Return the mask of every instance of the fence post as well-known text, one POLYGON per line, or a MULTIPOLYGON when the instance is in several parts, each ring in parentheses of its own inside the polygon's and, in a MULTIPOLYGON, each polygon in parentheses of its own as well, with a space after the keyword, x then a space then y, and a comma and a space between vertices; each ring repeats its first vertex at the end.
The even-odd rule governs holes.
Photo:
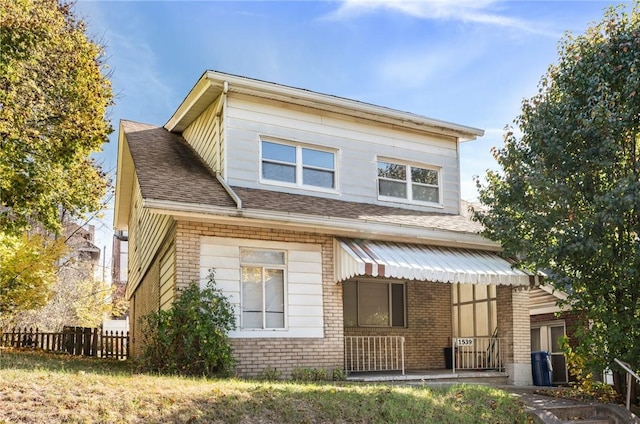
POLYGON ((93 331, 92 338, 91 336, 92 341, 91 348, 91 356, 97 357, 98 356, 97 352, 98 348, 98 332, 99 334, 98 328, 94 328, 93 331))

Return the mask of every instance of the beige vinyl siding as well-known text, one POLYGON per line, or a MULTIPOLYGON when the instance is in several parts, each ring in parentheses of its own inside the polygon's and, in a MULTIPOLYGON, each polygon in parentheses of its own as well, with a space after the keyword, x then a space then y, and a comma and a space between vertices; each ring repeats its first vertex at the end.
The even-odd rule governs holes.
POLYGON ((200 274, 201 284, 204 284, 211 269, 215 269, 216 286, 220 289, 235 307, 237 322, 240 323, 240 248, 272 249, 284 250, 286 254, 286 273, 285 282, 286 315, 285 322, 286 328, 281 330, 235 330, 230 333, 231 338, 264 338, 283 337, 287 338, 308 337, 323 338, 324 317, 323 319, 322 262, 321 244, 291 243, 212 237, 202 237, 200 243, 200 274))
POLYGON ((171 227, 173 221, 172 216, 152 214, 146 209, 142 207, 143 203, 140 187, 136 176, 133 194, 133 208, 129 220, 129 256, 128 260, 129 274, 129 278, 127 288, 127 299, 131 296, 144 277, 157 254, 171 227))
POLYGON ((227 178, 231 185, 307 194, 311 192, 303 188, 287 188, 273 184, 260 184, 260 166, 259 147, 260 137, 267 137, 333 149, 337 151, 337 169, 338 193, 312 191, 313 195, 350 201, 372 203, 448 213, 459 213, 459 193, 457 140, 453 137, 398 129, 392 126, 356 118, 345 117, 331 112, 293 106, 269 100, 251 98, 233 92, 228 98, 226 127, 227 155, 230 165, 227 178), (440 168, 443 207, 418 206, 377 200, 377 161, 379 157, 440 168))
MULTIPOLYGON (((534 287, 529 291, 530 307, 530 315, 557 312, 561 310, 557 305, 557 303, 560 299, 552 294, 538 287, 534 287)), ((568 311, 570 309, 567 305, 568 311)))
POLYGON ((223 153, 221 141, 224 137, 223 113, 216 117, 216 113, 221 106, 220 104, 223 100, 221 95, 217 100, 210 105, 199 117, 184 130, 182 135, 213 171, 217 173, 223 173, 223 153))
POLYGON ((175 294, 176 268, 175 259, 176 261, 175 248, 175 244, 171 241, 168 247, 160 259, 160 309, 166 310, 170 307, 174 299, 175 294))

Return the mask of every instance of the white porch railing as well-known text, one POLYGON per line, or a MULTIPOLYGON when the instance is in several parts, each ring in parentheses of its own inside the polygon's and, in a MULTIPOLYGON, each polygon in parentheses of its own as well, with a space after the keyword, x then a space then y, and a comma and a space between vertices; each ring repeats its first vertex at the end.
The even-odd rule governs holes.
POLYGON ((404 337, 400 336, 344 336, 345 350, 345 370, 348 374, 350 372, 379 371, 401 371, 404 376, 405 371, 404 366, 404 337))
POLYGON ((504 340, 496 337, 465 337, 463 338, 452 338, 452 366, 454 374, 458 370, 487 370, 491 369, 498 370, 503 370, 502 346, 504 345, 504 340))
POLYGON ((631 399, 632 377, 636 379, 640 383, 640 378, 631 368, 629 364, 618 359, 614 357, 614 361, 626 372, 626 385, 627 389, 626 400, 626 410, 630 410, 631 399))

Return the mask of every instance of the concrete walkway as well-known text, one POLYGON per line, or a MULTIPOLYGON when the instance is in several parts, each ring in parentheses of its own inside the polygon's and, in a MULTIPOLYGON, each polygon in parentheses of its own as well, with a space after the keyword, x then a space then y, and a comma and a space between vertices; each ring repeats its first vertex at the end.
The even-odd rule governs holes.
POLYGON ((511 393, 525 404, 530 415, 536 423, 552 424, 577 422, 592 423, 640 424, 640 419, 621 406, 596 403, 590 403, 569 399, 559 398, 536 393, 543 387, 531 386, 515 386, 506 385, 497 387, 511 393))

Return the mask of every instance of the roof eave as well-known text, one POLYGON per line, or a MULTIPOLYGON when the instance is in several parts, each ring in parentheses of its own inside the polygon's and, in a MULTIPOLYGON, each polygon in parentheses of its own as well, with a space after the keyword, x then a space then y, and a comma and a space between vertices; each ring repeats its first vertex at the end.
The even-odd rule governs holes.
POLYGON ((208 107, 223 91, 226 83, 229 91, 273 99, 304 106, 322 106, 343 114, 363 118, 367 118, 399 126, 427 132, 442 134, 454 137, 461 141, 468 141, 473 140, 484 135, 484 130, 426 117, 354 100, 315 92, 298 88, 212 71, 206 71, 194 86, 165 126, 168 131, 180 133, 208 107))
POLYGON ((254 209, 242 209, 195 204, 153 199, 143 199, 143 206, 154 213, 159 214, 171 215, 177 219, 201 220, 206 221, 221 221, 246 226, 267 225, 273 228, 278 227, 330 234, 334 236, 369 238, 374 238, 457 247, 463 247, 496 251, 501 251, 500 245, 475 233, 447 230, 434 227, 420 227, 408 225, 389 224, 373 221, 326 216, 321 216, 254 209))
POLYGON ((114 228, 121 230, 127 230, 129 211, 131 207, 131 199, 133 188, 133 181, 135 177, 135 172, 124 129, 121 120, 119 129, 118 144, 117 166, 116 175, 115 197, 114 206, 114 228))

